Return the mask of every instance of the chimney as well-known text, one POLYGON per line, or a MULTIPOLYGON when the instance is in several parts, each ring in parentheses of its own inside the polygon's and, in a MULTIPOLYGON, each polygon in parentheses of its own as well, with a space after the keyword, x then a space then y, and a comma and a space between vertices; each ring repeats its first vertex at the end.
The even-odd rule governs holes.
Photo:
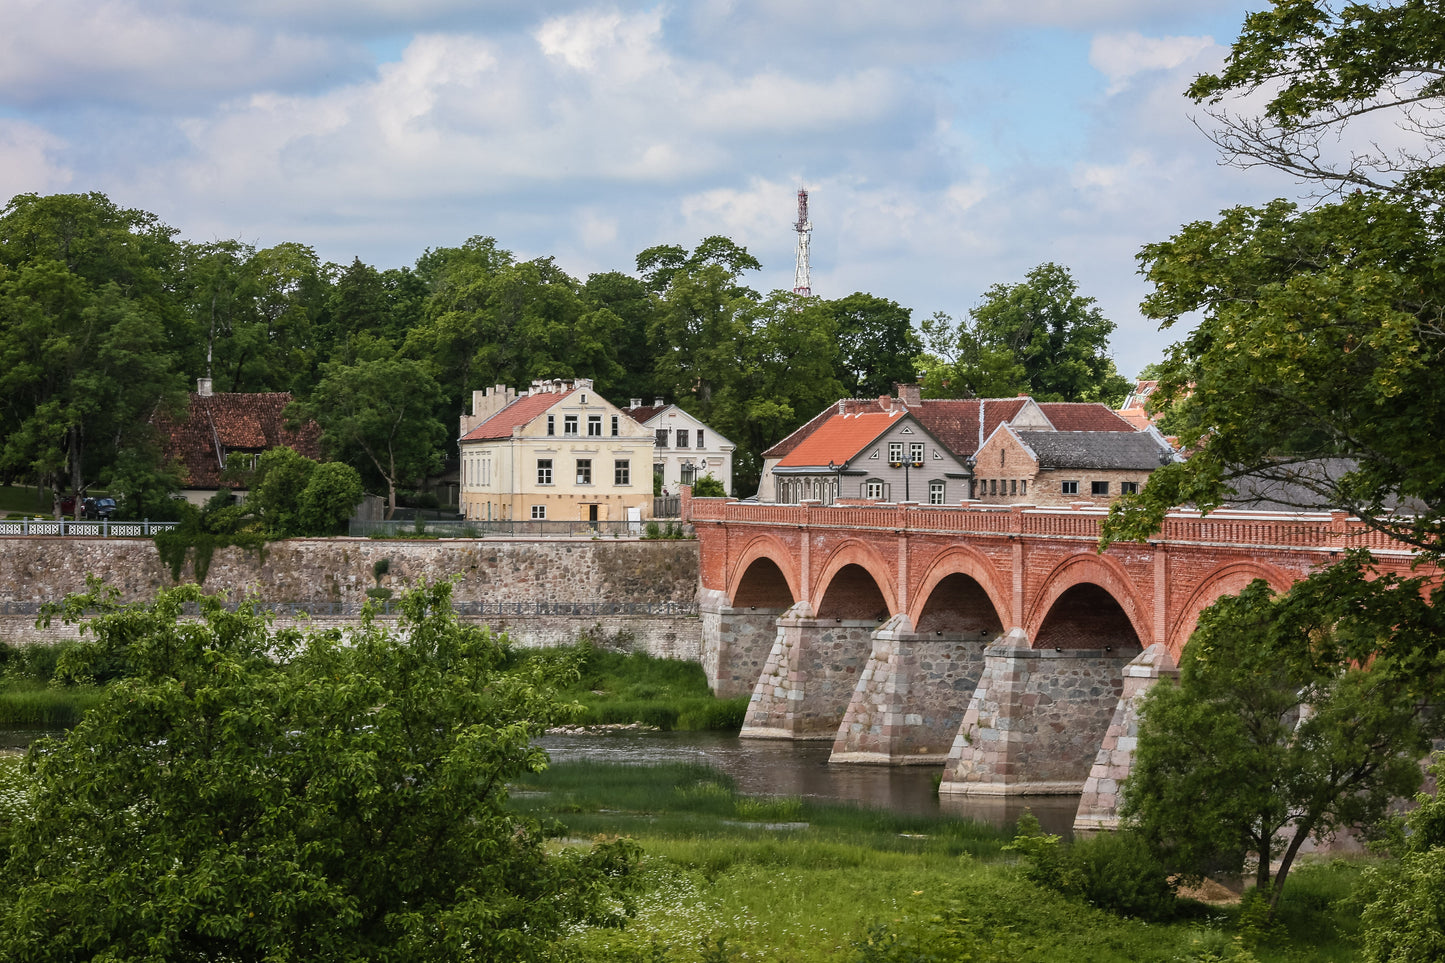
POLYGON ((197 394, 201 397, 211 397, 213 392, 212 389, 212 379, 208 377, 203 377, 198 379, 197 386, 197 394))
POLYGON ((903 384, 899 383, 894 386, 895 392, 900 400, 906 405, 910 407, 917 407, 921 406, 920 388, 918 384, 903 384))
POLYGON ((641 407, 642 399, 640 398, 634 397, 630 399, 630 407, 634 409, 641 407))
POLYGON ((659 408, 665 406, 665 401, 661 398, 655 398, 654 405, 659 408))

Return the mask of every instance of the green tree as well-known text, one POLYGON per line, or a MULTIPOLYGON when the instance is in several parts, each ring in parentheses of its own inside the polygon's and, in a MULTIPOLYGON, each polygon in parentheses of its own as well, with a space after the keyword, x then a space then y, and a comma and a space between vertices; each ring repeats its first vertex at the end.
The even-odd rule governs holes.
POLYGON ((601 919, 602 900, 631 867, 634 851, 626 843, 549 852, 541 826, 506 809, 507 781, 546 764, 533 738, 568 713, 549 696, 545 678, 505 674, 506 640, 456 621, 445 582, 406 594, 394 631, 367 617, 350 636, 271 631, 263 619, 189 585, 160 593, 153 604, 121 607, 100 590, 66 599, 66 618, 97 610, 88 627, 96 642, 67 657, 66 671, 84 675, 91 666, 124 665, 125 673, 65 739, 41 741, 27 756, 32 805, 3 828, 0 938, 15 961, 384 960, 537 960, 569 921, 601 919), (187 602, 200 603, 200 621, 182 611, 187 602))
POLYGON ((1011 349, 1002 347, 985 347, 968 322, 955 323, 952 317, 943 312, 937 312, 921 325, 928 352, 920 358, 922 396, 929 398, 1012 397, 1027 389, 1027 378, 1023 365, 1011 349))
POLYGON ((911 323, 911 310, 886 299, 859 292, 846 297, 825 303, 835 318, 839 347, 840 375, 844 390, 850 397, 876 397, 891 393, 896 383, 912 384, 918 380, 917 360, 922 347, 911 323))
POLYGON ((173 294, 177 258, 171 230, 146 212, 118 208, 101 194, 16 197, 0 212, 0 437, 0 471, 47 479, 58 496, 62 488, 78 493, 109 472, 121 451, 150 439, 149 416, 158 405, 178 406, 185 398, 173 347, 184 339, 185 321, 173 294))
POLYGON ((1433 963, 1445 956, 1445 903, 1439 896, 1445 889, 1445 802, 1439 794, 1439 784, 1445 777, 1445 765, 1438 753, 1430 770, 1436 782, 1436 793, 1416 795, 1417 807, 1401 820, 1403 830, 1390 848, 1397 861, 1367 868, 1359 893, 1364 906, 1361 916, 1364 959, 1370 963, 1433 963))
POLYGON ((971 324, 960 331, 960 355, 983 372, 998 369, 997 356, 1012 357, 1023 370, 1023 389, 1039 401, 1100 401, 1114 405, 1122 401, 1130 386, 1117 372, 1108 352, 1108 340, 1116 326, 1102 315, 1093 298, 1081 296, 1068 269, 1047 262, 1031 270, 1020 284, 991 286, 981 303, 970 311, 971 324))
POLYGON ((360 474, 352 466, 337 462, 327 462, 317 465, 301 494, 297 511, 298 535, 321 536, 343 533, 345 524, 355 510, 364 493, 360 474))
POLYGON ((1445 724, 1428 706, 1445 682, 1445 666, 1436 647, 1445 613, 1434 608, 1413 580, 1382 576, 1367 580, 1367 560, 1356 555, 1277 597, 1261 580, 1236 597, 1223 597, 1204 614, 1182 657, 1179 684, 1161 683, 1145 698, 1132 773, 1124 784, 1123 820, 1147 839, 1172 871, 1194 879, 1213 872, 1238 872, 1253 862, 1256 886, 1273 912, 1301 846, 1310 838, 1327 838, 1342 829, 1375 830, 1392 800, 1412 793, 1421 783, 1420 761, 1445 724))
POLYGON ((1436 219, 1395 200, 1363 194, 1301 212, 1287 201, 1226 211, 1218 222, 1189 224, 1173 239, 1146 247, 1140 257, 1154 290, 1142 304, 1144 312, 1169 327, 1183 316, 1202 315, 1195 329, 1170 350, 1153 402, 1165 412, 1191 458, 1155 472, 1141 495, 1125 499, 1113 510, 1109 530, 1114 537, 1147 538, 1173 505, 1191 503, 1207 511, 1226 501, 1242 477, 1265 478, 1301 494, 1300 508, 1333 507, 1348 510, 1366 523, 1423 549, 1439 549, 1445 502, 1445 449, 1421 442, 1421 421, 1445 407, 1445 345, 1435 308, 1445 297, 1445 275, 1436 219), (1413 506, 1411 518, 1396 514, 1399 505, 1413 506))
POLYGON ((1229 161, 1240 167, 1273 166, 1307 182, 1317 182, 1326 195, 1360 188, 1438 207, 1445 176, 1437 162, 1445 145, 1436 111, 1445 92, 1445 10, 1429 0, 1365 3, 1312 0, 1272 0, 1271 8, 1249 14, 1222 71, 1198 77, 1187 92, 1196 102, 1206 103, 1220 126, 1211 136, 1229 161), (1249 99, 1246 113, 1231 112, 1225 104, 1232 98, 1249 99), (1381 135, 1382 120, 1395 125, 1398 136, 1381 135), (1264 94, 1263 111, 1253 109, 1264 94))
POLYGON ((314 419, 321 428, 323 447, 336 459, 370 466, 388 490, 388 519, 395 514, 397 488, 404 481, 417 479, 439 463, 448 432, 435 416, 443 393, 426 362, 403 358, 382 358, 349 365, 333 361, 322 367, 322 378, 308 400, 293 402, 287 414, 299 420, 314 419))

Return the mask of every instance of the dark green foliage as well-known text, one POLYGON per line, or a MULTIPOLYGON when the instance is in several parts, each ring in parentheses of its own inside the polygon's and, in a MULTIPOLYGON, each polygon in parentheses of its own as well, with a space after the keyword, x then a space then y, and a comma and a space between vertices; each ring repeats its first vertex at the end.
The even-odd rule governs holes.
POLYGON ((519 651, 515 654, 516 664, 544 674, 563 698, 574 700, 583 708, 576 721, 583 725, 608 725, 640 723, 664 730, 733 731, 740 730, 748 700, 746 696, 722 701, 711 695, 701 665, 690 661, 654 657, 644 653, 629 653, 605 646, 630 645, 630 639, 598 639, 596 633, 573 646, 519 651))
POLYGON ((623 842, 549 852, 540 825, 506 810, 506 782, 546 765, 531 739, 566 714, 535 675, 504 673, 506 641, 455 622, 447 584, 414 591, 403 600, 395 634, 367 618, 349 638, 270 631, 264 620, 189 587, 162 592, 152 605, 119 606, 111 592, 66 599, 65 613, 100 612, 89 623, 97 644, 71 650, 80 666, 96 657, 122 660, 129 670, 66 738, 34 744, 26 760, 34 803, 1 831, 0 941, 9 959, 22 961, 266 959, 531 960, 544 958, 565 924, 616 922, 623 904, 609 904, 638 857, 635 845, 623 842), (187 602, 201 607, 200 622, 182 617, 187 602))
POLYGON ((1205 612, 1184 653, 1178 686, 1163 681, 1145 699, 1133 771, 1125 783, 1122 816, 1145 837, 1171 870, 1191 879, 1218 872, 1239 873, 1248 857, 1256 864, 1256 886, 1275 907, 1299 850, 1309 837, 1326 838, 1343 829, 1376 830, 1392 800, 1412 793, 1421 783, 1418 761, 1441 734, 1444 721, 1427 707, 1445 682, 1438 644, 1445 612, 1420 592, 1417 581, 1370 575, 1365 558, 1356 555, 1276 595, 1260 580, 1236 597, 1223 597, 1205 612))
POLYGON ((1019 819, 1017 836, 1006 848, 1023 856, 1027 862, 1024 877, 1036 884, 1120 915, 1150 920, 1167 920, 1176 913, 1176 897, 1167 869, 1152 852, 1143 838, 1129 831, 1104 833, 1078 838, 1071 844, 1063 844, 1058 836, 1042 833, 1036 818, 1027 812, 1019 819))
POLYGON ((695 481, 692 487, 692 496, 697 497, 724 497, 726 492, 722 482, 711 475, 705 475, 695 481))

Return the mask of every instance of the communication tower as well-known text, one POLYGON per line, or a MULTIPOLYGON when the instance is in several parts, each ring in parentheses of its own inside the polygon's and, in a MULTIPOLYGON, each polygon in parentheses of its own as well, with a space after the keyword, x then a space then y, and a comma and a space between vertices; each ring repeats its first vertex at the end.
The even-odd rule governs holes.
POLYGON ((808 206, 808 192, 801 187, 797 192, 797 219, 794 226, 797 234, 796 251, 795 278, 793 293, 805 296, 811 295, 809 251, 812 226, 809 219, 808 206))

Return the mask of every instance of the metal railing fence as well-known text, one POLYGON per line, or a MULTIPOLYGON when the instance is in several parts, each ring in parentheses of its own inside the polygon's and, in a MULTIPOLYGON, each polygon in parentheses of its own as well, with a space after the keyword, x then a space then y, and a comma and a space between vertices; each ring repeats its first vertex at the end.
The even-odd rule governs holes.
MULTIPOLYGON (((574 601, 454 601, 451 609, 461 618, 505 617, 520 618, 549 616, 596 618, 614 616, 694 618, 699 614, 698 604, 669 601, 634 602, 574 601)), ((358 618, 365 603, 354 601, 268 602, 226 602, 223 607, 230 611, 246 610, 256 614, 269 613, 279 618, 291 619, 358 618)), ((35 601, 0 601, 0 616, 38 616, 44 603, 35 601)), ((400 614, 400 603, 394 600, 372 602, 379 615, 390 616, 400 614)), ((200 615, 200 607, 194 602, 182 606, 184 613, 192 617, 200 615)))
POLYGON ((356 537, 391 538, 426 537, 449 538, 478 538, 490 536, 550 537, 640 537, 678 533, 689 536, 693 533, 692 527, 675 520, 645 521, 612 520, 606 521, 513 520, 505 521, 425 521, 419 525, 415 522, 398 520, 380 521, 351 520, 348 530, 349 535, 356 537))
POLYGON ((24 518, 20 519, 0 519, 0 535, 101 537, 106 538, 129 537, 152 537, 158 532, 178 527, 178 522, 127 521, 97 520, 42 519, 24 518))

